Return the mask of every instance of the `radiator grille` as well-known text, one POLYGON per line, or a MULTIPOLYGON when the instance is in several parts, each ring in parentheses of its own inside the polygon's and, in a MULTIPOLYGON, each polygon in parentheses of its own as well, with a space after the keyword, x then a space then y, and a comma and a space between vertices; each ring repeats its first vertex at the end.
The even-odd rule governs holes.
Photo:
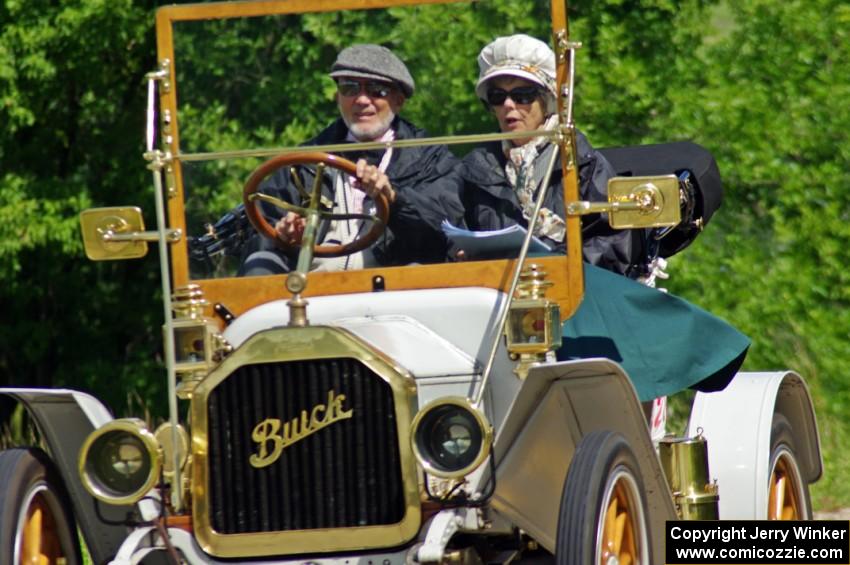
POLYGON ((393 396, 390 385, 357 360, 345 358, 247 365, 239 368, 216 387, 208 397, 208 493, 211 524, 216 532, 223 534, 266 532, 395 524, 404 518, 405 507, 393 396), (289 422, 318 405, 327 403, 329 390, 346 395, 345 410, 353 409, 352 418, 338 421, 285 448, 278 459, 267 467, 257 468, 250 465, 249 458, 257 452, 257 444, 252 441, 252 431, 258 423, 268 418, 289 422))

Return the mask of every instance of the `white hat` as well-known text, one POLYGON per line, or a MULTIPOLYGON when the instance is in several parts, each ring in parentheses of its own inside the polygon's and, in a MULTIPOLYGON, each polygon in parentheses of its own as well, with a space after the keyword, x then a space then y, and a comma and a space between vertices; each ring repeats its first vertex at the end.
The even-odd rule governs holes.
POLYGON ((475 91, 479 99, 486 100, 487 81, 499 76, 514 76, 528 80, 541 86, 551 96, 547 96, 547 112, 554 112, 556 93, 556 70, 554 53, 546 43, 528 35, 517 34, 498 38, 483 48, 478 56, 479 76, 475 91))

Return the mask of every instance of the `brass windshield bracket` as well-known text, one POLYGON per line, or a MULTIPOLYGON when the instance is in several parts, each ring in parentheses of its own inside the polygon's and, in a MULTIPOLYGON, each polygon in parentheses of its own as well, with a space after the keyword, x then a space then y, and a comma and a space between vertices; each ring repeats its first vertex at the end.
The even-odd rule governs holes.
POLYGON ((567 35, 567 31, 563 29, 554 34, 554 41, 556 48, 556 52, 558 63, 564 63, 566 60, 566 54, 567 50, 566 46, 568 42, 567 35))
POLYGON ((145 80, 157 80, 161 85, 164 93, 168 93, 171 89, 171 75, 170 60, 166 58, 159 62, 159 67, 157 70, 149 72, 145 75, 145 80))
POLYGON ((567 124, 572 124, 573 119, 574 92, 576 57, 576 51, 581 47, 581 43, 569 41, 565 29, 557 32, 554 36, 555 50, 557 54, 558 63, 561 67, 566 66, 566 75, 563 79, 559 78, 559 82, 560 86, 558 94, 560 98, 559 105, 561 122, 567 124))
POLYGON ((147 167, 149 170, 156 171, 161 171, 173 162, 173 157, 169 151, 152 150, 144 153, 143 156, 149 163, 147 167))
POLYGON ((580 49, 582 46, 582 42, 569 41, 566 30, 560 30, 554 35, 557 56, 559 64, 566 62, 569 52, 580 49))
POLYGON ((155 173, 164 171, 166 179, 166 193, 169 198, 173 198, 177 196, 176 185, 174 175, 173 157, 170 151, 151 150, 144 153, 143 156, 149 162, 147 168, 155 173))
POLYGON ((565 165, 568 170, 575 168, 576 164, 576 155, 575 157, 576 145, 574 142, 575 136, 575 128, 573 124, 562 121, 557 128, 558 134, 557 143, 566 149, 566 156, 565 165))
POLYGON ((554 34, 554 41, 559 64, 567 61, 567 53, 572 50, 572 51, 580 49, 583 46, 581 42, 570 41, 566 30, 563 29, 554 34))

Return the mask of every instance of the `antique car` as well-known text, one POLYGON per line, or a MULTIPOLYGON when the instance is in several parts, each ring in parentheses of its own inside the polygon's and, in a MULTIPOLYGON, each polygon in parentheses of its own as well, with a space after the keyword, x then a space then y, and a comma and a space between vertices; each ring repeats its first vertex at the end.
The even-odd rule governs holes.
MULTIPOLYGON (((576 170, 573 89, 576 44, 568 35, 566 2, 551 0, 552 46, 557 55, 560 128, 550 132, 562 156, 568 252, 531 257, 527 234, 512 259, 417 264, 336 272, 310 271, 311 257, 323 251, 306 231, 296 269, 286 275, 237 277, 231 251, 257 231, 269 235, 271 229, 259 206, 261 178, 282 167, 352 168, 342 147, 208 147, 195 124, 208 117, 191 101, 194 70, 218 65, 224 56, 200 49, 200 39, 232 32, 251 34, 253 23, 286 31, 289 19, 309 15, 317 30, 351 24, 346 18, 322 20, 327 14, 374 10, 438 9, 446 2, 403 0, 269 0, 165 6, 156 12, 158 67, 149 73, 146 162, 152 176, 157 228, 146 232, 139 208, 97 208, 80 215, 87 253, 93 261, 142 257, 153 241, 158 247, 165 301, 163 335, 168 388, 168 420, 156 428, 139 418, 114 418, 104 404, 89 394, 65 389, 0 389, 0 410, 21 410, 36 428, 32 442, 0 452, 0 548, 3 563, 80 563, 83 546, 94 563, 136 563, 148 560, 199 563, 472 563, 540 559, 566 564, 663 563, 665 521, 681 519, 806 519, 812 516, 809 487, 823 472, 817 427, 807 383, 794 372, 738 373, 723 391, 696 394, 685 437, 652 438, 646 412, 621 364, 606 358, 557 361, 554 352, 562 346, 561 323, 574 315, 585 294, 580 225, 582 213, 603 211, 616 229, 665 230, 704 219, 692 199, 706 198, 713 180, 691 166, 696 189, 687 194, 679 165, 649 166, 643 149, 609 151, 616 169, 632 173, 610 181, 608 202, 580 202, 576 170), (243 189, 231 181, 256 167, 243 189)), ((510 134, 467 134, 420 139, 415 143, 461 145, 510 138, 510 134)), ((300 211, 310 218, 325 217, 316 186, 307 186, 300 211)), ((645 149, 654 153, 688 153, 692 145, 670 144, 645 149)), ((358 143, 364 150, 388 146, 358 143)), ((475 2, 456 9, 477 10, 475 2)))

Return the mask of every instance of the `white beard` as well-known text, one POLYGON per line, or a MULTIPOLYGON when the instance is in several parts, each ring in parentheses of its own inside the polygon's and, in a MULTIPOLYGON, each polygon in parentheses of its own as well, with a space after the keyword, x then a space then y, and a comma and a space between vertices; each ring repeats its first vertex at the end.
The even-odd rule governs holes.
POLYGON ((343 115, 343 119, 352 135, 359 141, 371 141, 379 139, 389 130, 392 122, 395 118, 395 113, 389 110, 384 120, 372 125, 352 124, 343 115))

